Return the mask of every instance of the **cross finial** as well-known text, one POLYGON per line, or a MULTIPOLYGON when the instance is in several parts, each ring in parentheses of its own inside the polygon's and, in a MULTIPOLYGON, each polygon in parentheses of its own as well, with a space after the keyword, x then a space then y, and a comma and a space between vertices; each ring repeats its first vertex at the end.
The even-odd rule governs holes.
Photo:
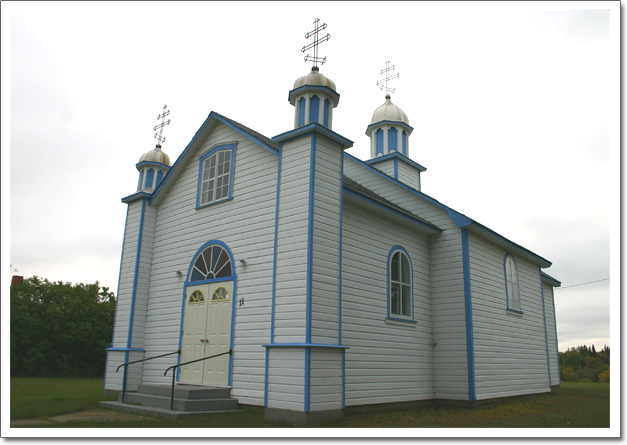
POLYGON ((387 84, 389 80, 391 80, 400 77, 400 72, 392 76, 389 75, 389 72, 396 69, 396 66, 389 67, 390 62, 389 60, 385 62, 387 67, 379 73, 384 74, 385 72, 386 77, 376 82, 376 85, 385 84, 380 87, 381 90, 385 90, 390 93, 394 93, 395 89, 388 88, 387 84))
POLYGON ((153 128, 153 132, 160 128, 159 134, 155 133, 154 137, 158 140, 156 147, 161 149, 162 143, 165 143, 166 138, 162 137, 163 127, 170 124, 171 120, 165 121, 165 117, 170 114, 170 110, 166 110, 168 105, 164 105, 162 114, 158 115, 157 119, 162 121, 157 125, 153 128))
POLYGON ((310 61, 314 63, 315 67, 318 62, 322 65, 326 62, 326 57, 322 58, 318 58, 318 46, 323 42, 329 40, 331 36, 327 32, 327 35, 319 39, 318 35, 319 31, 326 29, 327 25, 326 23, 319 25, 318 24, 320 20, 317 17, 314 22, 315 27, 313 31, 308 32, 305 36, 307 39, 312 36, 314 36, 314 41, 308 45, 304 45, 300 52, 304 52, 312 48, 314 49, 314 56, 306 55, 304 59, 306 62, 310 61))

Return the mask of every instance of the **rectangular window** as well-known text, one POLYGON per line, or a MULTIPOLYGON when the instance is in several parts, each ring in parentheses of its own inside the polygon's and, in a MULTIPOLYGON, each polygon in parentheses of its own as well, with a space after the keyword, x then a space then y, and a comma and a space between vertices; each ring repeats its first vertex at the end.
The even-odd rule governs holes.
POLYGON ((201 158, 198 205, 200 206, 223 200, 230 197, 232 155, 234 146, 227 147, 229 148, 216 150, 201 158))

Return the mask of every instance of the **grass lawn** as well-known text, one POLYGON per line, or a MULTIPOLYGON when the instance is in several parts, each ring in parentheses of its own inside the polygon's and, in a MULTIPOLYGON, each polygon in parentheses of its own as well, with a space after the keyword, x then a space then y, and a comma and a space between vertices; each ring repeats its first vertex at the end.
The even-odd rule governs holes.
MULTIPOLYGON (((514 398, 496 406, 472 409, 443 406, 428 406, 409 410, 353 415, 347 415, 342 418, 312 426, 324 428, 554 428, 610 428, 609 384, 599 383, 571 383, 563 382, 561 387, 553 388, 551 393, 514 398)), ((102 395, 102 379, 75 379, 11 378, 11 419, 45 417, 97 407, 97 402, 105 399, 102 395)), ((82 428, 268 428, 294 427, 288 424, 265 421, 263 407, 245 407, 242 411, 234 413, 223 413, 175 420, 169 419, 116 422, 69 422, 57 425, 46 425, 41 427, 82 428)))

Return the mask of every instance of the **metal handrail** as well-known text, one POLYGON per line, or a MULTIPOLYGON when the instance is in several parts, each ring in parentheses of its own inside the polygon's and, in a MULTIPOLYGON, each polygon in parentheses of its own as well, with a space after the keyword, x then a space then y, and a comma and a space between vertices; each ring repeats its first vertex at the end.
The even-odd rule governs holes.
MULTIPOLYGON (((169 370, 175 368, 189 364, 213 358, 227 354, 232 355, 232 349, 229 349, 229 351, 211 356, 206 357, 171 366, 164 371, 164 377, 169 370)), ((171 396, 171 404, 170 409, 173 410, 174 388, 175 381, 176 371, 173 371, 172 383, 171 396)))
POLYGON ((121 367, 124 366, 123 388, 122 393, 122 403, 124 403, 125 399, 126 386, 127 380, 127 369, 128 365, 132 364, 146 361, 166 356, 174 354, 180 354, 180 349, 177 351, 157 356, 125 363, 121 364, 116 370, 117 373, 121 367))

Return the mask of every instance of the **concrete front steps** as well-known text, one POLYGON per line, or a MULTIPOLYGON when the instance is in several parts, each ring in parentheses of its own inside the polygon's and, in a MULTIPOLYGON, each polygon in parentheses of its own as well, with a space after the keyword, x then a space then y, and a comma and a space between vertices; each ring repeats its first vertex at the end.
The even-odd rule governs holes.
POLYGON ((137 392, 126 392, 123 404, 121 392, 117 402, 111 401, 99 402, 99 406, 109 409, 125 411, 143 415, 162 416, 173 418, 208 414, 213 413, 235 411, 239 411, 238 400, 230 397, 230 388, 211 387, 195 385, 175 385, 173 409, 170 409, 171 401, 171 385, 154 385, 140 384, 137 392))

